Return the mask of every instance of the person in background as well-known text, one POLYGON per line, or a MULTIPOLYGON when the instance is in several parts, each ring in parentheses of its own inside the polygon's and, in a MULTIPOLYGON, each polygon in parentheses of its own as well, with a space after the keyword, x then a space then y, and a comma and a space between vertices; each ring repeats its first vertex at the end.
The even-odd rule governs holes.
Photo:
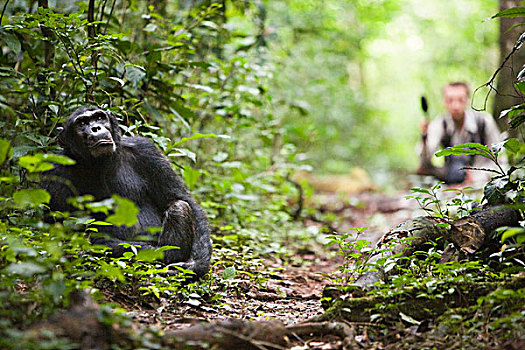
POLYGON ((439 149, 461 144, 472 142, 490 146, 501 141, 501 134, 494 120, 490 114, 475 111, 469 108, 469 86, 463 82, 452 82, 443 87, 443 100, 447 113, 435 119, 431 122, 425 121, 422 126, 422 149, 420 155, 420 166, 417 172, 420 175, 431 175, 448 184, 461 184, 470 185, 486 181, 490 178, 491 172, 468 169, 464 167, 481 168, 493 168, 493 163, 484 157, 471 155, 449 156, 445 157, 445 166, 437 167, 432 164, 432 158, 439 149))

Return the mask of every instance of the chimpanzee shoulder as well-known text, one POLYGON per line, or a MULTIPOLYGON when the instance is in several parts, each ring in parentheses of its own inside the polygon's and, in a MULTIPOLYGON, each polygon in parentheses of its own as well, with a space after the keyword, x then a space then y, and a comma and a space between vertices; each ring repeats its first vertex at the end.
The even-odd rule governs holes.
POLYGON ((136 163, 145 164, 150 164, 159 163, 170 166, 165 156, 155 144, 152 140, 142 137, 123 137, 121 144, 121 149, 122 153, 132 158, 136 163))

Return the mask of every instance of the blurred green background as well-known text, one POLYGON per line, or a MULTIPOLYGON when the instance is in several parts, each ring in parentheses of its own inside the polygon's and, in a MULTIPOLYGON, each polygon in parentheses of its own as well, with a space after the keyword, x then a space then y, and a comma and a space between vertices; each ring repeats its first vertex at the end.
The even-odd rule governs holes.
MULTIPOLYGON (((263 3, 266 14, 269 56, 275 66, 275 78, 271 87, 275 102, 286 101, 279 110, 286 131, 285 139, 297 145, 300 152, 304 152, 319 172, 344 173, 354 166, 364 167, 378 184, 387 182, 393 172, 403 174, 416 168, 418 160, 414 151, 418 140, 419 125, 423 117, 420 107, 420 96, 424 94, 429 100, 431 118, 442 112, 441 87, 449 81, 463 80, 470 83, 473 89, 489 80, 499 62, 498 39, 498 24, 496 20, 486 20, 498 11, 497 1, 464 0, 452 2, 434 0, 376 0, 372 1, 342 0, 316 1, 291 0, 287 1, 267 1, 263 3)), ((476 107, 481 107, 485 94, 481 91, 474 100, 476 107)))

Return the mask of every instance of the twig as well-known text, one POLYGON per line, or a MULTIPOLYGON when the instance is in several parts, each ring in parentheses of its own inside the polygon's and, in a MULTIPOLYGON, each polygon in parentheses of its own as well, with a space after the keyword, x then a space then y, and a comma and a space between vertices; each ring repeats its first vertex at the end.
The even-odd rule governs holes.
POLYGON ((493 85, 495 80, 497 76, 511 57, 520 49, 523 44, 524 39, 522 34, 517 41, 512 50, 505 58, 502 63, 497 69, 494 73, 489 81, 475 89, 472 100, 471 105, 472 109, 478 111, 482 111, 486 110, 487 102, 490 94, 492 90, 498 93, 497 89, 493 85), (489 87, 489 90, 486 95, 484 101, 483 108, 479 109, 475 108, 473 104, 474 104, 474 96, 477 92, 477 91, 485 87, 489 87))
POLYGON ((4 14, 5 12, 8 4, 10 0, 6 0, 6 1, 3 7, 0 17, 0 27, 4 16, 4 14))
POLYGON ((108 25, 109 27, 109 22, 111 18, 114 11, 115 6, 116 2, 116 0, 114 0, 112 4, 112 6, 108 17, 106 23, 103 34, 105 35, 107 31, 108 25))

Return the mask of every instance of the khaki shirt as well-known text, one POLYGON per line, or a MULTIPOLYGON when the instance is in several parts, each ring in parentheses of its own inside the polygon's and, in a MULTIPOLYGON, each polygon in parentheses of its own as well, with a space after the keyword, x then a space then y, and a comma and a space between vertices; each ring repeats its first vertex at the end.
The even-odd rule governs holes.
MULTIPOLYGON (((441 143, 445 134, 445 124, 447 135, 451 135, 450 140, 450 146, 455 145, 472 142, 473 136, 479 134, 477 118, 482 118, 484 122, 484 134, 481 138, 487 146, 501 142, 502 138, 501 134, 495 121, 490 114, 478 112, 469 109, 465 111, 465 119, 463 127, 460 131, 456 128, 450 113, 441 116, 433 120, 430 124, 428 128, 426 146, 426 156, 433 160, 435 152, 444 147, 441 143)), ((475 156, 474 162, 471 167, 478 168, 487 168, 494 169, 496 168, 493 162, 481 156, 475 156)), ((478 174, 483 175, 484 179, 480 178, 481 181, 491 176, 490 172, 475 171, 474 175, 478 174)), ((474 139, 480 139, 475 136, 474 139)))

